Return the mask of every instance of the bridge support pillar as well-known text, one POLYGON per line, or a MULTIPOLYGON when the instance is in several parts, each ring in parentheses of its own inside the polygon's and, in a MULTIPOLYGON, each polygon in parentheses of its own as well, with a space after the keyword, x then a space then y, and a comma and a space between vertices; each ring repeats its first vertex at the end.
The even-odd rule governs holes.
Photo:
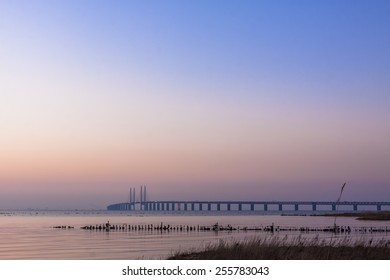
POLYGON ((254 203, 251 203, 250 206, 251 207, 251 211, 254 211, 254 203))
POLYGON ((187 203, 184 203, 184 211, 185 211, 189 210, 187 208, 187 203))
POLYGON ((175 203, 173 201, 172 206, 172 211, 175 211, 175 203))
POLYGON ((201 203, 199 203, 199 211, 200 211, 204 210, 201 208, 203 208, 203 204, 201 203))
POLYGON ((295 204, 295 211, 299 211, 299 204, 295 204))
POLYGON ((268 211, 268 204, 264 204, 264 211, 268 211))
POLYGON ((283 211, 283 205, 281 204, 279 204, 279 211, 283 211))
POLYGON ((353 210, 356 211, 358 210, 358 205, 356 204, 353 205, 353 210))
POLYGON ((336 204, 332 204, 332 211, 336 211, 336 204))
POLYGON ((194 211, 195 209, 195 203, 191 203, 191 210, 194 211))
POLYGON ((208 203, 208 211, 211 211, 211 203, 208 203))
POLYGON ((381 205, 379 203, 377 206, 377 211, 381 211, 381 205))
POLYGON ((317 210, 317 205, 318 204, 314 203, 312 205, 312 210, 315 211, 317 210))
POLYGON ((229 202, 227 205, 227 210, 230 211, 231 211, 231 204, 229 202))
POLYGON ((217 211, 220 211, 220 203, 217 203, 217 211))
POLYGON ((238 210, 241 211, 242 211, 242 204, 240 204, 242 203, 238 204, 238 210))

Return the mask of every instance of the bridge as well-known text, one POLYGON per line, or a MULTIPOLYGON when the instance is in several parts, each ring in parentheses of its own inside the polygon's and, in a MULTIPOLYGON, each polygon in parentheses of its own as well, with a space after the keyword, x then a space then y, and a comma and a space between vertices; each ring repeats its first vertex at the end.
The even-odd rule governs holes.
POLYGON ((122 211, 253 211, 275 211, 279 212, 288 211, 343 211, 374 210, 379 211, 386 210, 390 210, 390 202, 338 201, 251 201, 227 201, 207 200, 203 201, 197 200, 191 201, 183 200, 153 201, 147 200, 146 186, 141 186, 139 196, 137 196, 135 188, 131 188, 129 194, 129 199, 127 202, 112 204, 107 206, 107 210, 122 211))
POLYGON ((390 210, 390 202, 375 202, 353 201, 342 201, 338 202, 332 201, 198 201, 177 201, 172 200, 170 201, 132 201, 122 203, 112 204, 107 207, 107 210, 126 211, 203 211, 288 211, 298 211, 302 210, 311 211, 335 211, 339 210, 346 211, 371 210, 375 211, 390 210))

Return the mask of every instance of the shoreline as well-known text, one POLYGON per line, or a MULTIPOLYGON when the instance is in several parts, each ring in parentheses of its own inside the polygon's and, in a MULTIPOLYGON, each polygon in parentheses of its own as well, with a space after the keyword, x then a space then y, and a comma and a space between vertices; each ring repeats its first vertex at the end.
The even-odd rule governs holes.
POLYGON ((362 220, 383 221, 390 221, 390 211, 361 211, 357 212, 350 212, 340 213, 318 214, 310 215, 313 216, 318 216, 343 217, 356 217, 357 220, 362 220))

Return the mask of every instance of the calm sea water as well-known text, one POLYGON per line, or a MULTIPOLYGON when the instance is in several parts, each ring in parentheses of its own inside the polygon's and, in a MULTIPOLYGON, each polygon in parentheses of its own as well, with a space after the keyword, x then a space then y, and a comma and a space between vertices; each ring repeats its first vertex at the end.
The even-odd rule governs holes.
MULTIPOLYGON (((108 221, 112 224, 121 223, 140 225, 152 224, 157 225, 161 223, 168 225, 212 225, 218 222, 220 225, 245 226, 267 226, 273 224, 277 226, 293 226, 316 227, 333 226, 334 218, 330 217, 263 215, 231 215, 231 213, 218 213, 218 216, 202 213, 195 215, 166 213, 157 215, 145 213, 139 213, 96 211, 0 211, 0 259, 142 259, 164 259, 176 252, 194 249, 200 249, 223 240, 230 241, 249 239, 256 237, 286 236, 293 237, 314 238, 317 234, 302 234, 298 232, 288 233, 284 232, 276 233, 235 231, 231 232, 188 232, 172 231, 168 232, 152 231, 112 231, 108 232, 83 230, 79 228, 86 225, 102 224, 108 221), (71 226, 75 229, 58 229, 52 228, 59 225, 71 226)), ((360 221, 347 217, 337 217, 337 224, 354 227, 390 227, 390 221, 360 221)), ((348 238, 381 239, 390 240, 390 231, 389 233, 336 235, 321 233, 319 237, 325 239, 336 238, 348 238)))

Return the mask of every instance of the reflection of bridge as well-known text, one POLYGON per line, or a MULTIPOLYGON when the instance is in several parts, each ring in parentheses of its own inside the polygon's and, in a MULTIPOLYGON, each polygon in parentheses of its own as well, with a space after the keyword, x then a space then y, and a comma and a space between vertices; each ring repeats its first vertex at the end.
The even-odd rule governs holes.
POLYGON ((108 205, 107 210, 133 211, 137 210, 146 211, 298 211, 302 210, 311 211, 337 211, 335 210, 349 211, 368 210, 375 210, 379 211, 384 210, 390 210, 390 202, 359 202, 355 201, 351 202, 347 201, 336 202, 326 201, 145 201, 147 200, 136 201, 131 199, 127 202, 108 205))

